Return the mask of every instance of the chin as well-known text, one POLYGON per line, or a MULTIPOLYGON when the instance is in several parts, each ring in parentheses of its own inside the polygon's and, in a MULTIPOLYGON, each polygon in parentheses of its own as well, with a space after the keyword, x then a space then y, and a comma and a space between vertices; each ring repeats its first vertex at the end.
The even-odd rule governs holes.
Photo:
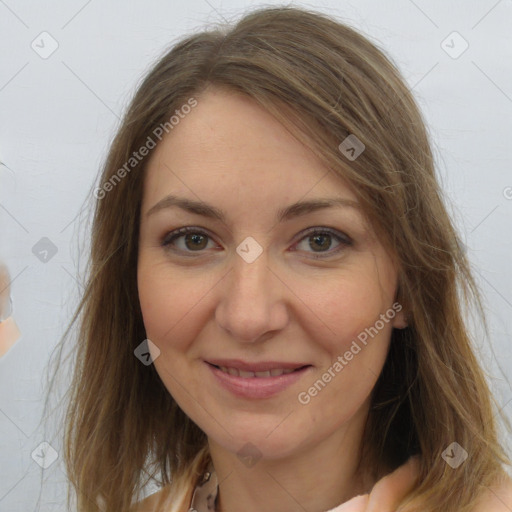
POLYGON ((230 422, 228 431, 217 432, 207 433, 209 439, 226 450, 242 458, 246 455, 271 460, 283 459, 291 455, 306 441, 303 437, 304 433, 297 432, 297 436, 283 421, 284 417, 278 418, 272 418, 272 421, 264 422, 259 421, 257 425, 254 420, 252 425, 248 426, 246 422, 238 424, 234 422, 230 422))

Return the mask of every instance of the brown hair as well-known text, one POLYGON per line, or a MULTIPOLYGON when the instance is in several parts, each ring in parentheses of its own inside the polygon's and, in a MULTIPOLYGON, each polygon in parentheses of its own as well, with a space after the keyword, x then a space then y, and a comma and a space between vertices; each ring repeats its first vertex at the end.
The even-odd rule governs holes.
MULTIPOLYGON (((161 124, 192 97, 200 101, 206 87, 221 87, 246 94, 279 119, 353 188, 371 224, 395 258, 400 269, 397 299, 408 313, 408 328, 393 331, 388 357, 372 396, 361 463, 378 477, 401 464, 412 454, 421 454, 421 483, 415 491, 421 511, 465 512, 475 503, 480 486, 491 486, 502 473, 502 463, 509 463, 498 441, 491 394, 473 351, 464 315, 465 307, 475 307, 484 318, 479 294, 446 208, 436 178, 430 144, 420 111, 394 64, 374 44, 353 29, 326 16, 302 9, 286 7, 261 9, 248 14, 229 29, 218 28, 193 35, 179 42, 159 60, 139 86, 112 144, 100 180, 108 183, 161 124), (469 453, 470 460, 457 471, 449 467, 440 455, 455 440, 469 453), (354 135, 366 146, 362 154, 350 163, 337 147, 349 135, 354 135)), ((128 510, 141 493, 145 473, 159 478, 178 494, 190 486, 208 456, 205 434, 182 412, 160 380, 154 367, 141 365, 133 350, 146 338, 138 297, 136 274, 140 209, 146 158, 95 203, 88 282, 74 320, 80 319, 74 375, 66 421, 66 460, 69 477, 76 491, 78 512, 128 510)))

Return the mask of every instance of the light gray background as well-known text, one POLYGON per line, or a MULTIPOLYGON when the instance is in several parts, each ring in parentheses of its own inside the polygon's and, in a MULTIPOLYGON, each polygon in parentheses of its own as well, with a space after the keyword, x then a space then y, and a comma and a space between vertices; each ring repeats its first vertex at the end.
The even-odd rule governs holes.
MULTIPOLYGON (((34 511, 44 479, 40 510, 64 510, 65 478, 60 458, 44 472, 30 455, 45 440, 60 453, 60 436, 39 424, 44 410, 45 369, 50 355, 71 316, 79 289, 77 278, 79 255, 78 242, 81 226, 79 211, 90 191, 120 117, 140 77, 175 39, 203 25, 237 15, 251 4, 243 0, 205 0, 134 2, 85 0, 43 2, 15 0, 0 0, 0 162, 0 219, 1 233, 0 258, 10 266, 14 314, 23 336, 0 362, 0 511, 34 511), (32 252, 33 246, 43 237, 50 238, 58 252, 45 263, 32 252), (39 54, 58 44, 56 51, 45 60, 39 54)), ((380 44, 398 65, 415 94, 427 120, 445 190, 487 302, 492 347, 505 375, 511 375, 512 289, 511 257, 512 249, 512 35, 512 1, 370 0, 336 0, 303 4, 338 16, 380 44), (465 40, 469 46, 459 57, 465 40)), ((499 405, 510 413, 512 394, 491 356, 491 344, 481 341, 481 360, 489 367, 499 405)))

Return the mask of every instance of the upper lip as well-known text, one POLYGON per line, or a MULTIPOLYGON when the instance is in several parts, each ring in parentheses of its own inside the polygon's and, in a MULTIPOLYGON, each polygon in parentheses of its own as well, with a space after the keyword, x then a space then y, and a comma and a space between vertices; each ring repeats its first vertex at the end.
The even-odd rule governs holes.
POLYGON ((250 362, 237 359, 210 359, 205 361, 213 365, 221 367, 234 368, 245 371, 259 372, 266 371, 273 369, 296 369, 305 366, 309 366, 309 364, 305 363, 274 361, 250 362))

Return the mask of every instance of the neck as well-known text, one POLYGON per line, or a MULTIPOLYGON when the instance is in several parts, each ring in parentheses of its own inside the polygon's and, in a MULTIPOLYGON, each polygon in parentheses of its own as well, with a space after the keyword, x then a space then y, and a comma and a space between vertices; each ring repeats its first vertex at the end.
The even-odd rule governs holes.
POLYGON ((295 512, 299 509, 314 512, 324 512, 335 507, 357 495, 368 492, 373 484, 370 477, 359 471, 361 436, 367 411, 360 411, 359 417, 352 418, 349 425, 345 425, 320 442, 279 458, 264 456, 249 468, 233 453, 209 439, 210 453, 217 476, 219 487, 217 512, 233 512, 241 510, 248 512, 259 512, 263 510, 278 510, 282 512, 295 512))

